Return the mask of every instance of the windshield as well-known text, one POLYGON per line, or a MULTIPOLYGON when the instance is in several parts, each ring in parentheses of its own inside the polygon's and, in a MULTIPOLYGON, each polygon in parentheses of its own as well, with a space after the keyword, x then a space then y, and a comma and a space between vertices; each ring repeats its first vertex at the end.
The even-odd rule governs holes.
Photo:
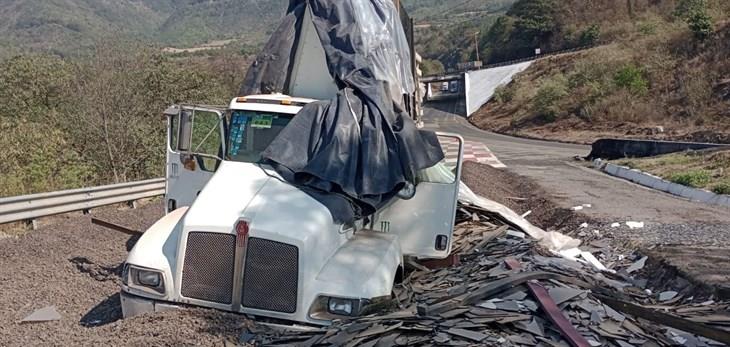
POLYGON ((230 130, 228 138, 229 148, 228 158, 233 161, 254 163, 259 162, 261 158, 261 154, 291 120, 294 115, 269 112, 245 111, 233 111, 231 115, 230 130))

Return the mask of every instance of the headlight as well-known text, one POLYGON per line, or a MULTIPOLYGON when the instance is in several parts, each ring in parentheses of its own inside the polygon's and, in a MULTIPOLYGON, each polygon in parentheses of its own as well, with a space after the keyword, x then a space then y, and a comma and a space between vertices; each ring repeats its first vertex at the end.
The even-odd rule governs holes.
POLYGON ((137 280, 139 284, 146 286, 155 288, 159 286, 161 282, 161 278, 160 274, 156 272, 146 271, 137 271, 137 280))
POLYGON ((134 288, 157 294, 165 294, 165 289, 164 282, 162 273, 158 271, 140 268, 133 266, 128 266, 128 275, 124 277, 129 286, 134 288))
POLYGON ((328 311, 333 314, 341 315, 346 316, 352 316, 353 310, 353 304, 352 300, 335 298, 330 298, 328 304, 328 311))

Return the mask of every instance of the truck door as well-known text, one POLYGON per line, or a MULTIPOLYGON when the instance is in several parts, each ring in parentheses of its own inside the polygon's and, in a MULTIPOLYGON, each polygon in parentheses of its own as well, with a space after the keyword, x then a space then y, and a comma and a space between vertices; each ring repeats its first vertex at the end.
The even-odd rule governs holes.
POLYGON ((190 206, 213 175, 223 159, 225 151, 225 119, 222 110, 189 106, 183 106, 167 110, 168 122, 167 171, 166 207, 167 205, 167 213, 184 206, 190 206))
POLYGON ((459 135, 439 133, 438 136, 447 157, 442 162, 433 167, 420 172, 415 194, 412 198, 408 200, 397 198, 388 206, 377 213, 373 220, 372 229, 377 231, 393 233, 398 235, 403 254, 420 258, 445 258, 450 254, 452 245, 454 221, 456 212, 459 190, 463 153, 463 145, 464 141, 459 135))

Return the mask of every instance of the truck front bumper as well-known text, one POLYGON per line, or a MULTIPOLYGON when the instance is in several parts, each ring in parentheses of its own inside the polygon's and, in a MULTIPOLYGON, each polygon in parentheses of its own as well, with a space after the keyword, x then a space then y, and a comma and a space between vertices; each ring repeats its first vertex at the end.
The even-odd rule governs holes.
POLYGON ((179 306, 133 295, 125 292, 121 290, 120 296, 123 318, 128 318, 148 313, 160 312, 181 309, 179 306))

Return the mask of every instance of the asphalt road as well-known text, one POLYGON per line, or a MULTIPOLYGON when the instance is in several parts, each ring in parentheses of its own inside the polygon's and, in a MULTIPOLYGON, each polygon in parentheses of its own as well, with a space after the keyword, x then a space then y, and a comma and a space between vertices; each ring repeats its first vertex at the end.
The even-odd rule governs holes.
POLYGON ((467 140, 482 142, 494 152, 496 156, 514 172, 533 179, 547 191, 557 203, 566 208, 591 203, 591 208, 583 209, 583 213, 597 220, 622 222, 627 221, 637 221, 662 224, 730 223, 730 209, 693 202, 664 193, 651 190, 624 180, 612 177, 588 167, 587 163, 575 160, 574 156, 585 156, 591 151, 589 146, 544 141, 512 137, 484 131, 473 126, 464 118, 454 113, 458 106, 452 102, 426 106, 424 119, 427 129, 461 134, 467 140))

